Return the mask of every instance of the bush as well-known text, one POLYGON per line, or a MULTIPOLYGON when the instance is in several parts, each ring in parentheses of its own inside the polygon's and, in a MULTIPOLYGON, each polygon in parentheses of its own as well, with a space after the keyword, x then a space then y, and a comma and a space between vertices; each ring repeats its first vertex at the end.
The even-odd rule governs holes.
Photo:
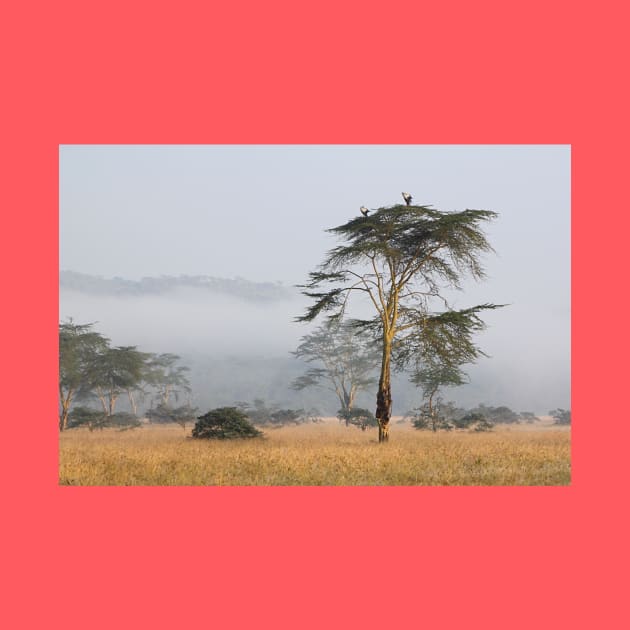
POLYGON ((466 429, 477 432, 486 431, 490 431, 494 428, 494 424, 490 421, 481 413, 477 411, 465 411, 455 407, 451 402, 435 409, 433 414, 431 415, 426 407, 418 409, 416 415, 412 417, 412 426, 417 429, 422 430, 431 430, 436 431, 441 430, 450 431, 454 429, 466 429))
POLYGON ((559 408, 558 409, 552 410, 548 413, 554 418, 554 424, 565 425, 571 425, 571 411, 559 408))
POLYGON ((480 423, 487 423, 486 419, 484 415, 478 412, 469 412, 464 415, 458 418, 453 420, 453 423, 456 428, 461 429, 471 428, 474 425, 480 423))
POLYGON ((369 427, 378 427, 378 422, 373 414, 369 410, 362 408, 353 408, 351 409, 340 409, 337 413, 337 418, 342 421, 345 421, 346 426, 353 425, 358 427, 364 431, 369 427))
POLYGON ((492 431, 495 425, 484 418, 481 418, 477 423, 473 425, 472 430, 476 432, 492 431))
POLYGON ((102 410, 97 410, 87 407, 81 406, 77 406, 68 414, 68 428, 75 428, 87 426, 91 432, 96 428, 102 428, 106 415, 102 410))
POLYGON ((110 415, 105 414, 103 410, 97 410, 87 407, 80 406, 73 409, 69 416, 68 428, 76 428, 86 426, 91 431, 108 427, 113 427, 125 430, 141 426, 141 422, 131 413, 121 412, 110 415))
POLYGON ((523 417, 506 406, 493 407, 482 404, 475 409, 471 410, 480 414, 486 418, 490 422, 494 424, 518 424, 523 417))
POLYGON ((317 410, 291 409, 281 409, 274 405, 269 406, 261 399, 255 399, 253 404, 246 402, 240 402, 236 403, 236 408, 243 412, 253 424, 260 426, 282 427, 290 424, 297 425, 310 421, 315 422, 319 420, 317 410))
POLYGON ((192 432, 192 438, 209 439, 233 439, 261 437, 263 433, 254 427, 243 412, 234 407, 222 407, 210 411, 204 415, 199 417, 192 432))

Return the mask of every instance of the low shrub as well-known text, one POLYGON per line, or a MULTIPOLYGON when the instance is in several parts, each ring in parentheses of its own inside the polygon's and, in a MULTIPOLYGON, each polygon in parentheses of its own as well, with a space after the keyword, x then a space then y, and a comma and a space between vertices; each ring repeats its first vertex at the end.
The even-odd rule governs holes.
POLYGON ((204 415, 199 417, 192 432, 192 438, 209 439, 220 439, 218 440, 262 437, 263 433, 254 427, 244 413, 235 407, 223 407, 214 409, 204 415))

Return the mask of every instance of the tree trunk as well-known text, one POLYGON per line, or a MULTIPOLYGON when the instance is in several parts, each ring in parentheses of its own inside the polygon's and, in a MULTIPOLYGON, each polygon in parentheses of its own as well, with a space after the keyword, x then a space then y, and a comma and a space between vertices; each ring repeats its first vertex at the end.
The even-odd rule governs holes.
MULTIPOLYGON (((341 409, 345 412, 350 411, 351 407, 349 402, 349 398, 345 388, 342 384, 341 389, 337 388, 338 397, 341 403, 341 409)), ((346 416, 345 422, 345 426, 348 427, 349 425, 349 420, 346 416)))
POLYGON ((379 425, 379 443, 387 442, 389 438, 389 426, 391 415, 392 404, 391 389, 391 344, 386 341, 383 345, 383 353, 381 371, 379 382, 379 388, 377 398, 376 418, 379 425))
POLYGON ((428 406, 429 416, 431 419, 432 432, 437 432, 437 425, 436 412, 433 407, 433 397, 436 390, 434 390, 430 395, 428 401, 428 406))
POLYGON ((68 420, 70 402, 67 400, 62 400, 62 413, 60 414, 59 425, 59 430, 62 431, 66 429, 68 420))
POLYGON ((347 395, 347 407, 349 410, 353 408, 356 396, 357 391, 356 390, 356 385, 352 384, 354 385, 351 385, 350 390, 347 395))
POLYGON ((108 393, 108 404, 107 415, 111 417, 114 413, 116 402, 119 394, 118 393, 112 384, 108 393))
POLYGON ((59 420, 59 430, 62 431, 67 429, 68 419, 70 406, 72 401, 73 393, 75 393, 71 390, 68 391, 67 396, 64 397, 62 390, 60 386, 60 392, 61 406, 62 408, 59 420))
POLYGON ((102 405, 103 411, 105 415, 108 415, 108 406, 105 394, 102 390, 100 386, 99 385, 96 389, 96 394, 102 405))
POLYGON ((130 403, 133 413, 133 415, 137 417, 137 405, 135 399, 131 390, 128 390, 128 395, 130 403))
POLYGON ((161 393, 161 400, 163 404, 163 405, 168 406, 170 397, 170 386, 166 385, 161 393))

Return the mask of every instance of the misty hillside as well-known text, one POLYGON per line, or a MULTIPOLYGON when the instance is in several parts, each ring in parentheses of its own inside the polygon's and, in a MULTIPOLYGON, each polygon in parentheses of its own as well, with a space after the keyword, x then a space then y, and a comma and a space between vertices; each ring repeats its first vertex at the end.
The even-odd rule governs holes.
POLYGON ((186 275, 174 276, 144 277, 137 281, 125 279, 119 277, 107 278, 66 270, 59 273, 59 282, 60 290, 69 290, 87 294, 105 296, 151 296, 167 294, 180 289, 201 289, 210 293, 221 294, 255 302, 270 302, 295 296, 296 290, 278 283, 262 282, 252 282, 239 277, 231 279, 206 276, 190 276, 186 275))
MULTIPOLYGON (((59 321, 71 318, 79 324, 90 322, 115 345, 133 345, 146 352, 177 353, 191 370, 190 377, 194 395, 193 402, 203 409, 261 398, 288 407, 316 407, 326 414, 332 414, 340 407, 332 392, 316 388, 297 392, 291 389, 292 381, 304 373, 309 366, 291 355, 310 328, 295 321, 306 303, 296 288, 275 283, 199 276, 167 276, 143 278, 137 281, 119 278, 110 279, 71 271, 60 271, 59 321)), ((555 407, 570 407, 570 374, 564 357, 525 349, 502 337, 499 326, 493 349, 491 334, 480 337, 480 344, 492 356, 466 368, 470 383, 444 392, 445 398, 469 409, 479 404, 506 405, 518 411, 529 410, 542 414, 555 407)), ((394 414, 401 414, 421 403, 421 393, 404 374, 396 374, 394 385, 394 414)), ((374 404, 375 390, 362 393, 357 404, 371 408, 374 404)))

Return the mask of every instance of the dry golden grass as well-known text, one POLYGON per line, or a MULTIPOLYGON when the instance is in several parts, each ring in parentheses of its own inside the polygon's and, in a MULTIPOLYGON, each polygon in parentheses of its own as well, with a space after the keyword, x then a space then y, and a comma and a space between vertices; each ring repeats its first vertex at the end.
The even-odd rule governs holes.
POLYGON ((155 486, 188 485, 252 486, 305 485, 311 486, 368 485, 566 485, 570 483, 570 433, 569 429, 530 425, 498 429, 490 433, 453 432, 436 434, 412 429, 409 425, 393 424, 389 444, 378 445, 376 430, 363 431, 334 422, 266 430, 266 438, 223 442, 190 439, 190 431, 177 426, 151 426, 124 432, 108 429, 91 433, 80 428, 60 434, 60 485, 146 485, 155 486))

